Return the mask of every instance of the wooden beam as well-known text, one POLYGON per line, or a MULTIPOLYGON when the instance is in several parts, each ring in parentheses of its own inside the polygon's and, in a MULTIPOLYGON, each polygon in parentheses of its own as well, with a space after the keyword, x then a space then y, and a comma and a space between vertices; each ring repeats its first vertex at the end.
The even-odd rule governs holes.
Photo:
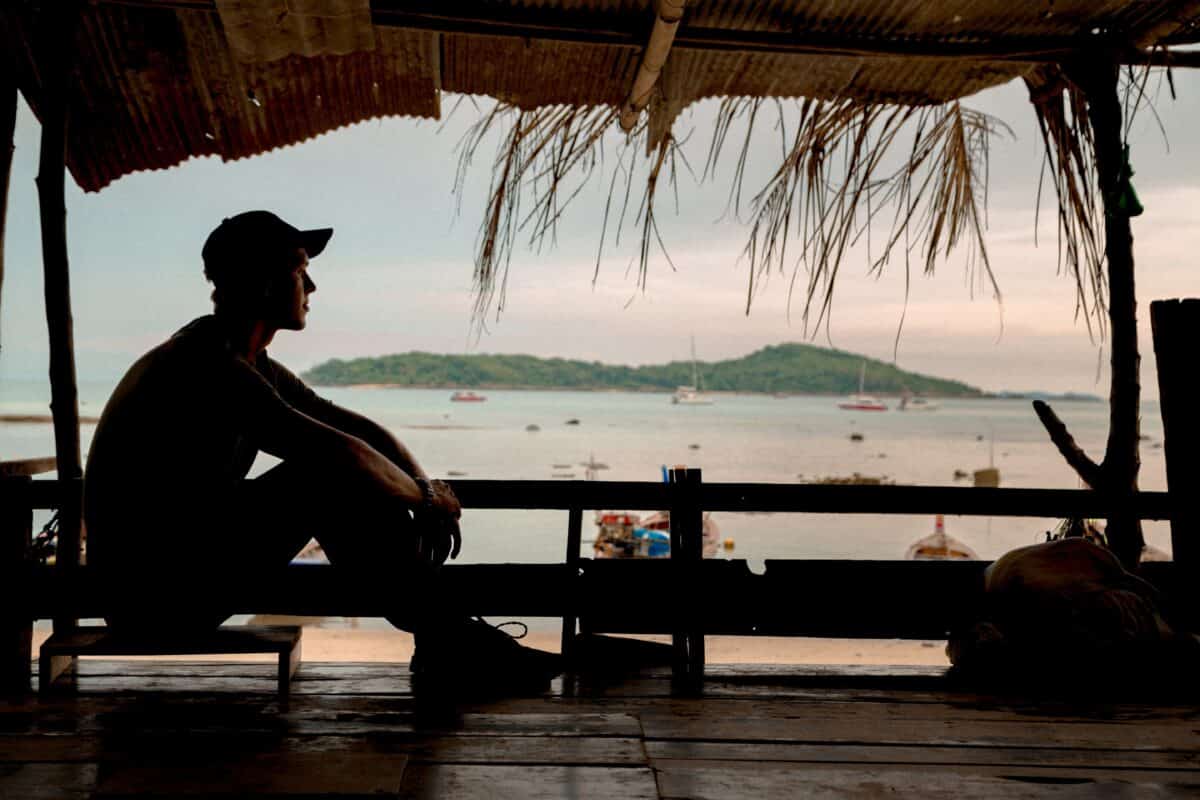
MULTIPOLYGON (((1067 517, 1105 518, 1118 506, 1117 501, 1107 493, 1089 490, 990 488, 924 486, 861 486, 845 485, 704 483, 700 506, 706 511, 743 512, 925 515, 932 514, 1043 518, 1051 519, 1067 517)), ((662 510, 670 507, 669 486, 658 482, 453 480, 454 490, 466 508, 568 510, 574 507, 591 510, 617 507, 636 510, 662 510)), ((55 509, 67 502, 79 502, 82 481, 35 480, 30 490, 30 503, 34 509, 55 509)), ((1129 506, 1141 520, 1170 520, 1175 510, 1168 492, 1138 492, 1129 506)))
POLYGON ((18 91, 15 73, 9 69, 7 60, 0 60, 0 298, 2 298, 2 290, 4 278, 4 267, 5 233, 11 169, 15 147, 15 126, 18 97, 18 91))
MULTIPOLYGON (((1065 37, 1006 37, 987 42, 958 42, 827 35, 803 32, 761 32, 680 25, 671 48, 690 51, 806 55, 839 55, 864 58, 912 57, 972 61, 1010 61, 1020 63, 1062 63, 1096 48, 1096 37, 1088 35, 1065 37)), ((565 10, 548 15, 543 7, 476 6, 466 14, 436 0, 375 0, 372 4, 372 18, 375 25, 462 35, 565 42, 569 43, 640 48, 644 42, 644 33, 626 20, 607 15, 565 10)), ((99 4, 216 12, 215 0, 96 0, 99 4)), ((1121 63, 1142 64, 1164 58, 1149 51, 1133 49, 1116 56, 1121 63)), ((1178 54, 1171 66, 1200 67, 1200 59, 1190 54, 1178 54)))
POLYGON ((627 132, 631 131, 639 118, 642 111, 648 104, 667 60, 684 12, 686 0, 658 0, 656 6, 656 16, 630 91, 620 113, 620 127, 627 132))
POLYGON ((25 590, 22 579, 32 535, 32 510, 29 505, 28 491, 30 484, 30 477, 0 477, 0 695, 29 691, 32 654, 32 617, 25 612, 22 595, 25 590))
MULTIPOLYGON (((68 92, 76 53, 75 40, 82 7, 80 0, 69 1, 41 8, 39 57, 43 82, 41 113, 41 143, 37 184, 39 197, 46 311, 50 348, 51 409, 53 417, 58 474, 61 479, 72 480, 82 478, 77 387, 75 366, 67 242, 65 196, 68 92)), ((73 496, 61 508, 56 561, 58 569, 68 574, 79 567, 81 544, 81 504, 73 496)), ((74 626, 74 618, 55 619, 55 631, 66 630, 74 626)))

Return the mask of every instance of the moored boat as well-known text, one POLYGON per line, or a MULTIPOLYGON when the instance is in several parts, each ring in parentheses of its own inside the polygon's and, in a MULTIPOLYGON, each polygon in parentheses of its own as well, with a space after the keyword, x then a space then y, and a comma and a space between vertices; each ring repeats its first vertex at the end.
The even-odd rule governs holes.
POLYGON ((938 513, 936 517, 934 533, 917 541, 910 546, 904 557, 908 560, 978 560, 978 555, 967 545, 945 533, 944 515, 938 513))
POLYGON ((677 387, 672 396, 671 403, 679 405, 712 405, 714 401, 708 396, 704 394, 696 362, 694 336, 691 340, 692 374, 692 383, 688 385, 681 385, 677 387))
MULTIPOLYGON (((670 558, 670 514, 665 511, 655 512, 643 518, 638 515, 620 511, 597 512, 596 518, 597 532, 593 547, 596 558, 670 558)), ((709 514, 703 516, 702 537, 702 555, 707 558, 715 555, 721 544, 719 527, 709 514)))
POLYGON ((843 410, 866 411, 887 411, 889 407, 877 398, 864 392, 865 370, 865 360, 860 367, 860 376, 858 392, 850 395, 844 400, 838 403, 838 407, 843 410))
POLYGON ((486 396, 481 395, 469 390, 458 390, 453 393, 449 399, 453 402, 482 402, 487 400, 486 396))

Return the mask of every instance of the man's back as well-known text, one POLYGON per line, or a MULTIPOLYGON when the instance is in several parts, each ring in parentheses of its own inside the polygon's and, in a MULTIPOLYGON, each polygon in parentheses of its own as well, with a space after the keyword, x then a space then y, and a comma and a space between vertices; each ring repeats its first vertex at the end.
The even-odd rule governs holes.
POLYGON ((152 550, 160 557, 172 548, 186 546, 173 532, 200 522, 227 497, 252 465, 257 449, 249 438, 232 374, 234 358, 213 316, 198 318, 132 365, 109 400, 99 421, 89 454, 85 484, 85 513, 89 537, 89 561, 100 566, 118 566, 152 550), (151 549, 145 537, 156 538, 151 549))

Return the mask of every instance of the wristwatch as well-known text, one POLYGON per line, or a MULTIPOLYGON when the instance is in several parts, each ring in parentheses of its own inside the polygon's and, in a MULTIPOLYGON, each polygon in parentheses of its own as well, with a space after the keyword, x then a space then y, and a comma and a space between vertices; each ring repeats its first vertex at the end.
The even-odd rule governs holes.
POLYGON ((433 488, 429 480, 423 477, 414 477, 414 481, 420 490, 422 495, 422 500, 417 510, 421 512, 432 512, 434 508, 434 504, 435 496, 433 488))

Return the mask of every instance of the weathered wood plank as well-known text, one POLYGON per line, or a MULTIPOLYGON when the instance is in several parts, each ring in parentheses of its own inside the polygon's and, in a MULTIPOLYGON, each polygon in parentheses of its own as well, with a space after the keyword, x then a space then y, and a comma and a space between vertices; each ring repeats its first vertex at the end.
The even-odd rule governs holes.
POLYGON ((1170 774, 1140 772, 1096 780, 1091 776, 1065 770, 1001 769, 990 775, 951 769, 935 769, 925 765, 909 769, 864 769, 860 767, 832 767, 821 765, 750 765, 738 762, 663 761, 655 764, 662 798, 687 798, 691 800, 711 800, 752 797, 767 800, 805 798, 880 797, 884 796, 958 799, 964 797, 1015 798, 1090 798, 1112 796, 1194 797, 1200 785, 1192 780, 1175 781, 1170 774))
POLYGON ((95 763, 25 764, 0 764, 0 797, 15 800, 67 800, 71 798, 90 798, 96 784, 98 768, 95 763))
POLYGON ((565 797, 586 797, 590 800, 657 800, 658 796, 654 773, 648 768, 466 765, 412 764, 406 773, 401 795, 414 800, 453 798, 457 800, 507 800, 558 800, 565 797))
MULTIPOLYGON (((702 489, 702 508, 707 511, 805 513, 931 514, 936 513, 990 516, 1058 518, 1065 516, 1104 517, 1118 504, 1115 499, 1091 490, 1030 489, 923 486, 847 486, 808 484, 705 483, 702 489)), ((640 510, 660 510, 670 506, 669 486, 658 482, 461 480, 452 480, 457 494, 467 508, 568 510, 572 508, 595 509, 618 507, 640 510)), ((55 508, 81 491, 77 485, 38 479, 31 494, 33 508, 55 508)), ((1174 510, 1167 492, 1140 492, 1132 501, 1132 512, 1142 519, 1168 520, 1174 510)))
POLYGON ((1001 767, 1051 767, 1106 771, 1134 770, 1151 771, 1157 770, 1185 772, 1192 776, 1200 776, 1200 752, 1190 752, 1118 749, 1031 748, 1009 747, 948 747, 928 745, 822 744, 786 744, 771 742, 725 742, 678 740, 646 740, 646 753, 652 761, 667 760, 774 762, 790 762, 820 764, 856 764, 915 766, 924 764, 964 767, 974 765, 1001 767))
POLYGON ((309 796, 332 795, 395 795, 401 786, 407 760, 403 754, 349 753, 255 753, 238 758, 210 760, 192 758, 186 751, 175 756, 151 763, 105 762, 97 787, 97 796, 160 796, 213 795, 233 797, 284 794, 309 796))

